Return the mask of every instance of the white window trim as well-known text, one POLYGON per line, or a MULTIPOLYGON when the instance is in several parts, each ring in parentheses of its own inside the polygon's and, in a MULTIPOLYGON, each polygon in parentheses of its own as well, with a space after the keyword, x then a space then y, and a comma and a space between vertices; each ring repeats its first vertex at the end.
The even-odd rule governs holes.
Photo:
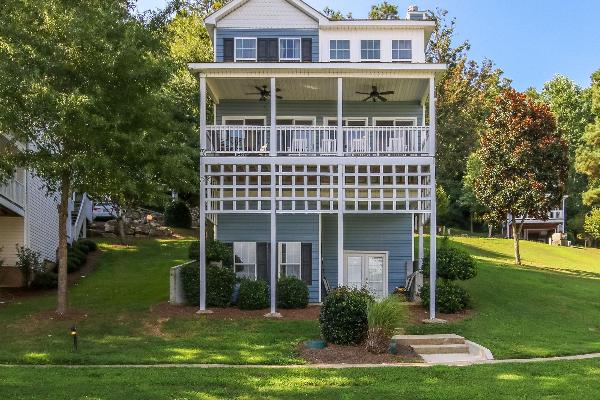
POLYGON ((222 116, 222 125, 228 125, 228 121, 231 120, 244 120, 244 126, 245 124, 245 120, 248 119, 262 119, 263 121, 263 125, 266 126, 266 116, 222 116))
MULTIPOLYGON (((412 45, 412 39, 393 39, 392 41, 391 54, 391 58, 393 62, 402 61, 412 61, 412 54, 413 50, 412 45), (394 53, 393 42, 395 41, 409 41, 411 44, 411 49, 410 47, 411 54, 411 58, 394 58, 394 53)), ((404 50, 410 50, 408 49, 401 49, 404 50)))
POLYGON ((381 60, 381 50, 382 52, 381 40, 379 39, 361 39, 360 42, 360 57, 361 61, 372 61, 381 60), (362 55, 363 50, 362 47, 362 41, 366 41, 379 42, 379 58, 363 58, 362 55))
MULTIPOLYGON (((312 122, 312 126, 316 125, 316 116, 277 116, 276 118, 277 120, 284 119, 290 119, 296 121, 294 120, 300 119, 307 120, 311 120, 312 122)), ((301 126, 309 126, 307 125, 298 125, 301 126)), ((277 125, 279 125, 279 122, 277 122, 277 125)))
POLYGON ((257 61, 257 50, 258 52, 257 43, 257 38, 255 37, 234 37, 234 61, 257 61), (239 39, 243 39, 254 40, 255 46, 255 57, 253 58, 238 58, 237 55, 237 40, 239 39))
POLYGON ((376 126, 377 121, 409 121, 413 122, 413 126, 417 126, 417 118, 415 117, 373 117, 373 126, 376 126))
POLYGON ((280 61, 301 61, 302 59, 302 39, 299 37, 281 37, 279 38, 278 47, 278 53, 279 51, 278 57, 280 61), (281 42, 283 40, 298 40, 299 42, 299 56, 296 58, 282 58, 281 55, 281 51, 282 47, 281 42))
MULTIPOLYGON (((351 61, 351 57, 352 41, 348 39, 330 39, 329 42, 329 58, 330 60, 341 61, 351 61), (333 42, 334 41, 348 41, 349 46, 348 50, 349 56, 347 59, 341 58, 331 58, 331 42, 333 42)), ((337 48, 336 51, 337 53, 337 48)))
MULTIPOLYGON (((368 126, 369 118, 367 117, 344 117, 341 119, 345 122, 350 121, 363 121, 365 122, 365 126, 368 126)), ((337 120, 337 117, 324 117, 324 125, 327 126, 329 122, 333 120, 337 120)), ((346 127, 346 125, 343 126, 346 127)))
POLYGON ((241 241, 237 242, 233 242, 233 269, 236 276, 237 278, 236 265, 250 265, 252 264, 244 263, 236 263, 235 256, 235 244, 238 243, 247 243, 254 244, 255 250, 254 274, 254 280, 257 280, 257 263, 256 258, 257 260, 257 253, 256 255, 257 250, 256 246, 257 244, 256 242, 252 242, 241 241))
POLYGON ((302 242, 278 242, 278 278, 281 278, 281 267, 284 265, 293 264, 295 263, 283 263, 282 261, 283 257, 282 256, 282 245, 285 244, 287 245, 292 244, 299 244, 300 246, 300 259, 299 268, 299 275, 298 279, 302 279, 302 242))
POLYGON ((348 256, 358 256, 362 257, 373 256, 384 256, 383 279, 383 299, 388 295, 389 287, 388 289, 389 283, 388 279, 389 277, 389 251, 362 251, 344 250, 344 263, 343 284, 346 285, 348 284, 347 278, 348 272, 348 267, 347 260, 348 256))

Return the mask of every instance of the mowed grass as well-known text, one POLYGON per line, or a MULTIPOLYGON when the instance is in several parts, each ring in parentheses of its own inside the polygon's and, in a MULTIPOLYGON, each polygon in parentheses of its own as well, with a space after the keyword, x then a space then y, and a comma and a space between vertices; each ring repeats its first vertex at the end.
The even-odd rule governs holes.
POLYGON ((169 268, 187 260, 187 248, 191 239, 171 240, 153 240, 141 239, 126 247, 104 241, 99 245, 103 252, 96 270, 70 289, 69 305, 76 313, 74 317, 61 320, 54 318, 55 295, 23 300, 0 309, 0 362, 18 363, 97 364, 207 363, 250 364, 278 364, 303 363, 296 355, 295 348, 298 342, 318 335, 317 321, 277 321, 260 318, 229 320, 198 316, 191 312, 187 315, 167 317, 151 312, 151 307, 167 301, 169 294, 169 268), (69 331, 75 320, 79 338, 79 352, 72 352, 69 331))
POLYGON ((146 368, 142 369, 120 368, 101 369, 95 368, 74 369, 17 367, 0 369, 0 399, 85 399, 108 400, 211 399, 446 399, 511 399, 572 399, 576 400, 597 399, 600 392, 600 360, 582 360, 525 364, 503 364, 462 367, 325 369, 296 368, 292 369, 226 369, 146 368))
POLYGON ((411 333, 451 332, 462 335, 489 348, 496 358, 537 357, 576 354, 600 351, 600 281, 596 274, 600 269, 600 258, 597 249, 562 248, 531 242, 521 242, 522 250, 529 267, 518 267, 511 264, 512 240, 502 239, 451 237, 452 242, 473 254, 478 262, 479 272, 477 278, 461 283, 468 290, 473 300, 473 315, 463 321, 442 326, 421 325, 409 327, 411 333))

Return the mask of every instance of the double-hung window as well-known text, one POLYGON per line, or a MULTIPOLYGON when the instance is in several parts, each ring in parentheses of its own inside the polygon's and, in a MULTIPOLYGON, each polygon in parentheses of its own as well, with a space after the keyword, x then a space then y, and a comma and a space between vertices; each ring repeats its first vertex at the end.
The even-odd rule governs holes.
POLYGON ((395 61, 412 61, 412 44, 411 40, 392 40, 392 59, 395 61))
POLYGON ((380 60, 380 40, 361 40, 361 60, 380 60))
POLYGON ((256 242, 234 242, 233 250, 234 252, 234 270, 238 278, 245 278, 253 280, 257 279, 256 250, 256 242))
POLYGON ((300 38, 280 38, 279 46, 280 50, 279 59, 283 61, 301 61, 301 42, 300 38))
POLYGON ((350 40, 330 40, 330 60, 346 61, 350 60, 350 40))
POLYGON ((257 38, 235 38, 235 61, 256 61, 257 57, 257 38))
POLYGON ((294 277, 301 279, 301 242, 279 242, 279 277, 294 277))

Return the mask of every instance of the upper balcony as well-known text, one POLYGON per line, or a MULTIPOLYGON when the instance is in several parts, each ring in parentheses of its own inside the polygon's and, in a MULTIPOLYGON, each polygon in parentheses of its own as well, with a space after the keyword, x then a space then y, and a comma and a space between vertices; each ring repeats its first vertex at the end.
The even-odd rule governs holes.
POLYGON ((0 183, 0 208, 4 208, 14 213, 21 215, 25 207, 25 188, 24 179, 25 173, 23 169, 18 169, 13 178, 4 183, 0 183))

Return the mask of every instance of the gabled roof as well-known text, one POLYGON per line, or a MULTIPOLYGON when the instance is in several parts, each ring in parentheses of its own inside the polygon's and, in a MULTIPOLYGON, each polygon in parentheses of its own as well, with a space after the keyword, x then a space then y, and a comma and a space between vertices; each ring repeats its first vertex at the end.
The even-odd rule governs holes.
MULTIPOLYGON (((204 21, 207 26, 212 25, 214 26, 218 21, 245 4, 253 0, 233 0, 219 9, 206 16, 204 21)), ((286 1, 320 23, 324 23, 330 20, 323 14, 301 0, 284 0, 286 1)))

